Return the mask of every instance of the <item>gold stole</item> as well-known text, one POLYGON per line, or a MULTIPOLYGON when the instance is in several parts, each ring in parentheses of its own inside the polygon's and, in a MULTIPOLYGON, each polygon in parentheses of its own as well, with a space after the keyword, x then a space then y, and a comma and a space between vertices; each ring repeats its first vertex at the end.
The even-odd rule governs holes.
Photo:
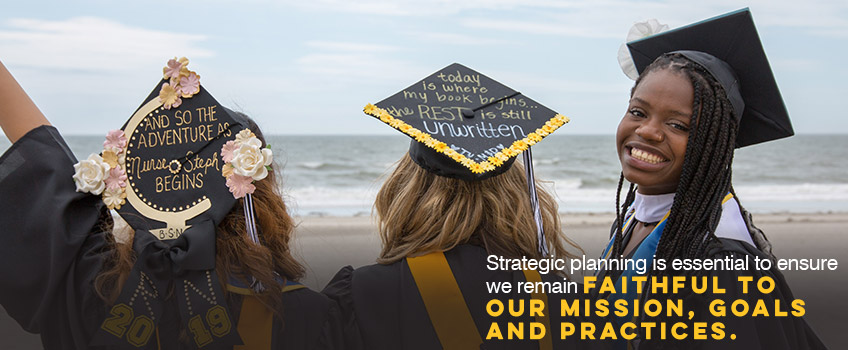
MULTIPOLYGON (((407 262, 423 301, 431 322, 444 349, 478 349, 483 342, 443 252, 438 252, 417 257, 407 258, 407 262)), ((550 324, 548 315, 547 296, 543 293, 532 293, 531 298, 543 300, 545 307, 544 316, 536 316, 536 321, 542 323, 546 330, 544 338, 540 340, 540 349, 547 350, 552 348, 550 324)), ((541 277, 537 271, 527 270, 523 272, 528 282, 541 282, 541 277)))
MULTIPOLYGON (((238 332, 242 339, 244 345, 235 346, 233 350, 264 349, 271 349, 273 334, 273 312, 265 305, 260 302, 259 298, 255 297, 252 290, 244 288, 228 285, 226 290, 243 295, 242 301, 242 305, 237 328, 238 332)), ((282 288, 283 293, 306 287, 302 285, 287 285, 282 288)))

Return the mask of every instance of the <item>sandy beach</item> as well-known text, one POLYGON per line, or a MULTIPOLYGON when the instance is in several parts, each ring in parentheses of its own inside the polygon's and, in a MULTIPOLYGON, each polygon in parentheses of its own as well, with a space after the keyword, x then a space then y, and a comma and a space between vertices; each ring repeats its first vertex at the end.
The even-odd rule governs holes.
MULTIPOLYGON (((307 264, 307 276, 303 282, 312 288, 322 288, 332 277, 340 266, 351 265, 355 267, 372 264, 379 253, 380 242, 374 222, 370 217, 338 218, 320 217, 302 218, 294 248, 307 264)), ((848 245, 844 242, 848 220, 848 213, 833 214, 762 214, 754 216, 755 224, 763 230, 773 245, 775 255, 779 258, 835 258, 840 263, 848 262, 848 245)), ((839 266, 836 271, 785 271, 784 274, 796 298, 805 300, 807 307, 806 320, 830 348, 840 348, 848 344, 848 320, 844 316, 848 310, 848 300, 843 296, 848 295, 848 267, 839 266)), ((582 247, 588 257, 598 257, 608 240, 609 226, 615 214, 566 214, 562 216, 565 233, 582 247)))
MULTIPOLYGON (((307 267, 307 276, 302 282, 311 288, 320 290, 333 276, 340 267, 350 265, 356 267, 373 263, 379 253, 380 243, 375 224, 371 217, 301 217, 292 249, 307 267)), ((843 240, 848 222, 848 213, 830 214, 765 214, 755 215, 755 223, 764 230, 774 247, 774 253, 779 258, 836 258, 841 264, 848 260, 847 247, 843 240)), ((848 319, 842 316, 848 311, 848 300, 844 296, 848 291, 848 269, 840 266, 836 271, 785 271, 785 276, 793 291, 795 298, 806 300, 806 320, 830 348, 840 348, 848 343, 848 319)), ((588 257, 597 257, 607 241, 609 226, 614 214, 564 214, 563 219, 566 234, 581 246, 588 257)), ((40 348, 40 337, 25 332, 3 311, 0 317, 0 349, 27 349, 40 348)))

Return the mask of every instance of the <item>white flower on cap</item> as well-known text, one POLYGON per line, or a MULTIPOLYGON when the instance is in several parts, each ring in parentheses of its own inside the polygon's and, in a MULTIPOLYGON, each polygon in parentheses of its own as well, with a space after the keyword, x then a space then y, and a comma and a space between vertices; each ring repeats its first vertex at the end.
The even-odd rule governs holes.
POLYGON ((273 159, 272 152, 269 148, 262 148, 261 142, 257 137, 252 137, 240 144, 238 149, 234 153, 231 163, 234 173, 242 176, 249 177, 256 181, 264 179, 267 175, 267 171, 266 166, 270 165, 273 159))
POLYGON ((628 42, 644 38, 670 29, 668 25, 659 23, 656 19, 651 19, 643 22, 636 22, 631 28, 624 43, 620 47, 618 53, 618 61, 622 70, 630 79, 635 80, 638 78, 639 74, 636 68, 626 44, 628 42))
POLYGON ((122 187, 116 188, 108 188, 103 191, 103 201, 109 209, 119 209, 125 202, 126 194, 122 187))
POLYGON ((87 192, 96 195, 101 194, 106 187, 105 180, 110 169, 110 165, 103 161, 100 155, 92 154, 85 160, 83 160, 74 165, 75 173, 73 177, 76 187, 76 192, 87 192))

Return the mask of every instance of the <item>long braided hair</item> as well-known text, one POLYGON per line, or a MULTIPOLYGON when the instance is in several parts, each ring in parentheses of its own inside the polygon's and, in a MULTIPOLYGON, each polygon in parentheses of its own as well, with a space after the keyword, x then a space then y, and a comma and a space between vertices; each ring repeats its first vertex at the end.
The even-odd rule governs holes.
MULTIPOLYGON (((703 67, 681 55, 672 53, 659 57, 640 75, 631 91, 631 95, 645 77, 653 72, 667 69, 685 75, 692 84, 694 92, 693 116, 690 125, 690 132, 681 173, 673 203, 655 254, 655 259, 703 258, 712 244, 718 243, 714 232, 721 216, 723 198, 732 191, 731 178, 731 168, 737 132, 737 124, 732 107, 722 87, 703 67)), ((616 197, 616 221, 614 225, 614 240, 611 257, 622 256, 623 227, 626 211, 635 199, 635 185, 631 183, 623 204, 619 201, 624 179, 623 172, 619 181, 616 197)), ((670 270, 658 271, 651 270, 650 275, 669 274, 670 270)), ((608 271, 606 275, 618 274, 614 271, 608 271)))

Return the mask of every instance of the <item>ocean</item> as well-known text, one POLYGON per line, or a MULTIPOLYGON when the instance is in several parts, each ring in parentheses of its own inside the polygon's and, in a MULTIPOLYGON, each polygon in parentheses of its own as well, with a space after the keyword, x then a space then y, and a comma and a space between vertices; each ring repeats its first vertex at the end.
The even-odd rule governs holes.
MULTIPOLYGON (((369 215, 376 194, 383 180, 408 148, 409 138, 402 135, 368 136, 285 136, 269 136, 277 165, 282 169, 283 193, 295 216, 352 216, 369 215)), ((744 207, 755 213, 811 213, 848 212, 848 135, 797 135, 788 139, 747 147, 736 151, 734 163, 734 187, 744 207)), ((553 135, 533 148, 534 164, 537 177, 545 182, 545 186, 556 194, 562 213, 605 213, 614 211, 615 190, 620 171, 612 135, 553 135)), ((66 140, 77 158, 85 158, 91 153, 100 152, 104 138, 99 136, 67 136, 66 140)), ((3 137, 0 141, 0 151, 5 151, 10 145, 3 137)))

